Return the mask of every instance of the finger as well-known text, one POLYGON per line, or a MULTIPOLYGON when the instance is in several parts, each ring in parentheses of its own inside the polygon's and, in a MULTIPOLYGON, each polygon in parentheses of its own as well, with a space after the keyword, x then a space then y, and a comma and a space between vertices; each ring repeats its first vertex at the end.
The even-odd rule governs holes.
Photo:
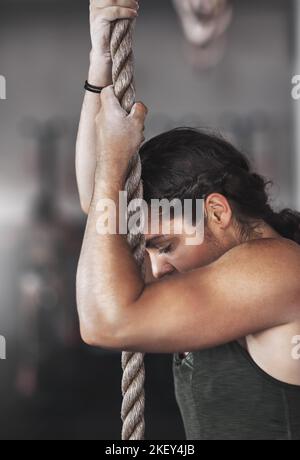
POLYGON ((118 7, 137 9, 139 5, 137 0, 91 0, 91 6, 97 8, 118 7))
POLYGON ((143 127, 148 113, 148 108, 141 102, 137 102, 133 107, 129 117, 138 121, 143 127))
POLYGON ((137 10, 129 8, 115 7, 109 7, 105 9, 102 10, 105 11, 105 19, 109 21, 112 21, 120 19, 133 19, 137 17, 138 15, 137 10))
POLYGON ((115 86, 111 85, 104 88, 101 93, 101 104, 104 109, 107 110, 113 111, 117 111, 121 113, 125 116, 128 114, 122 109, 122 108, 118 99, 115 95, 114 91, 114 87, 115 86))

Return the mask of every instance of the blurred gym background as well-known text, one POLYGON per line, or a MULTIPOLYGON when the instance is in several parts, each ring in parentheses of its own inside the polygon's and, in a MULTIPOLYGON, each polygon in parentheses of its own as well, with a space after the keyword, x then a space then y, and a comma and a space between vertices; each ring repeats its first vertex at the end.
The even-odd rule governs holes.
MULTIPOLYGON (((75 273, 86 219, 80 209, 74 173, 75 141, 83 95, 83 85, 87 75, 90 45, 88 22, 88 0, 0 0, 0 72, 7 80, 7 99, 0 102, 0 333, 7 340, 7 359, 0 362, 0 439, 120 439, 121 375, 120 354, 90 348, 82 344, 78 331, 75 297, 75 273)), ((299 0, 233 0, 233 17, 228 29, 212 44, 204 48, 191 39, 191 29, 179 19, 180 8, 175 9, 172 0, 140 0, 141 8, 136 30, 135 45, 137 95, 150 109, 147 128, 147 138, 176 126, 186 125, 212 128, 226 135, 247 153, 259 171, 274 180, 273 197, 275 205, 300 208, 300 162, 298 157, 300 104, 291 98, 291 78, 300 71, 299 29, 300 25, 299 0)), ((147 355, 146 412, 146 439, 159 440, 184 439, 184 431, 175 400, 170 355, 147 355)))

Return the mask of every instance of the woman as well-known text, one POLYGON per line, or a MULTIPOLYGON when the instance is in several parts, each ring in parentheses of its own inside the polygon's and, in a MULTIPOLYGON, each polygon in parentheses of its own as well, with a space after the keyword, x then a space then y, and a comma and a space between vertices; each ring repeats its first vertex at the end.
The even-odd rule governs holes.
POLYGON ((147 249, 155 282, 144 283, 124 235, 97 233, 99 201, 105 198, 119 205, 119 191, 124 189, 128 163, 142 143, 146 109, 142 103, 136 104, 129 116, 121 109, 111 86, 111 64, 109 52, 109 28, 111 20, 135 16, 135 2, 131 0, 98 0, 91 3, 92 50, 89 83, 95 86, 107 86, 100 95, 86 92, 77 142, 77 177, 82 206, 88 217, 77 276, 77 297, 82 337, 89 344, 109 349, 157 353, 173 353, 176 397, 181 411, 188 439, 300 439, 300 363, 299 359, 300 323, 300 214, 290 210, 275 213, 269 205, 265 179, 251 171, 246 158, 226 141, 193 129, 181 128, 158 136, 141 147, 145 199, 150 204, 151 199, 204 199, 205 223, 203 244, 186 245, 192 226, 180 234, 174 231, 177 217, 173 217, 171 234, 164 234, 161 228, 157 233, 146 233, 147 249))

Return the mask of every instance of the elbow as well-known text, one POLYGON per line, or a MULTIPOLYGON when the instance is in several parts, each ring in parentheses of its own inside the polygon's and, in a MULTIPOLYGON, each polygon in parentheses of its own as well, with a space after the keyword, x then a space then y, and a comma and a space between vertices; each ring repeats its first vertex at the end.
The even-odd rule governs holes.
POLYGON ((81 322, 80 325, 80 335, 83 342, 87 345, 93 347, 102 348, 103 346, 103 342, 95 331, 85 325, 84 326, 81 322))
POLYGON ((99 302, 99 298, 95 298, 95 295, 91 293, 92 290, 87 280, 87 276, 82 264, 79 264, 76 283, 76 291, 77 307, 79 319, 80 333, 83 342, 89 346, 114 350, 122 350, 127 344, 129 326, 130 322, 128 312, 122 312, 118 306, 111 304, 103 306, 99 302))
POLYGON ((125 335, 124 332, 125 328, 121 325, 119 321, 114 320, 106 318, 85 318, 81 314, 79 319, 80 329, 80 335, 84 343, 89 346, 111 350, 122 350, 126 345, 125 335))
POLYGON ((80 333, 82 341, 87 345, 92 347, 115 350, 119 349, 121 345, 118 340, 116 334, 112 331, 108 331, 106 327, 105 333, 102 325, 102 328, 84 324, 80 321, 80 333))

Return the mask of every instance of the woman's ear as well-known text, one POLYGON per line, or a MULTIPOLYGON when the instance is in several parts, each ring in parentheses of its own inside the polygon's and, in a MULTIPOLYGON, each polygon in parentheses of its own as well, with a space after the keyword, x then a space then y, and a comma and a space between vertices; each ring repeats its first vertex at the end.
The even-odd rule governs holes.
POLYGON ((232 211, 229 203, 226 197, 221 194, 217 193, 213 193, 207 197, 206 204, 205 208, 207 213, 206 215, 211 223, 219 227, 224 230, 228 227, 231 221, 232 215, 232 211))

